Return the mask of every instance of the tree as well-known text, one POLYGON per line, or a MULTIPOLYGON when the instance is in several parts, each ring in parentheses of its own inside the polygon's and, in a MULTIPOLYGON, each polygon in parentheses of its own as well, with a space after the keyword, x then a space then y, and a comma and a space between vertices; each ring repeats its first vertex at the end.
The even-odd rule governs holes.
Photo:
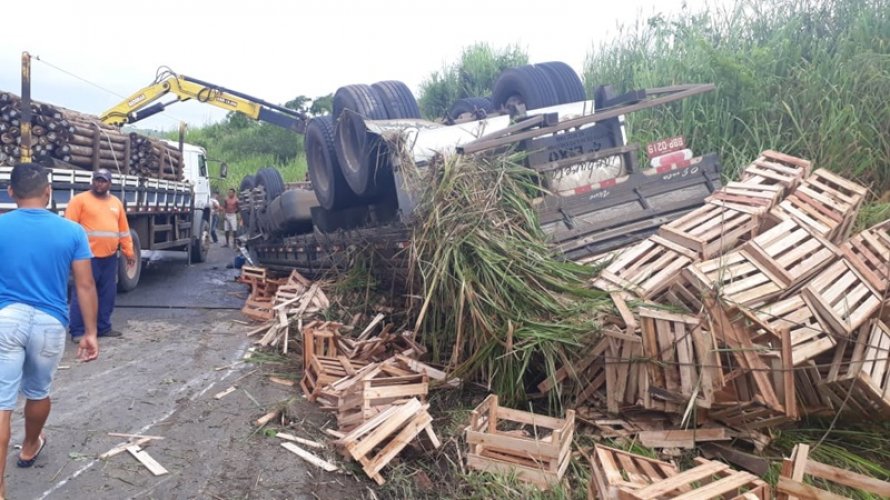
POLYGON ((421 84, 419 104, 422 114, 431 119, 443 116, 457 99, 479 96, 489 96, 493 85, 498 75, 505 69, 528 64, 528 54, 517 45, 510 45, 500 50, 494 49, 485 43, 478 43, 463 49, 458 63, 445 67, 440 71, 434 72, 421 84))
POLYGON ((333 109, 333 93, 317 97, 313 100, 308 113, 315 116, 326 114, 331 114, 333 109))

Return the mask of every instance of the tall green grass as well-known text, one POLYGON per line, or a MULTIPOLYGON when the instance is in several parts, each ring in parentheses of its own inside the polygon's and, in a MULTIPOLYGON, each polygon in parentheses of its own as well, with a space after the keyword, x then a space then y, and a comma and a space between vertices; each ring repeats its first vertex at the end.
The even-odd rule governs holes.
POLYGON ((615 38, 594 48, 585 62, 584 76, 587 87, 611 83, 622 90, 695 82, 714 82, 716 92, 650 111, 636 113, 628 117, 629 131, 638 143, 682 132, 696 152, 719 151, 730 176, 763 149, 772 148, 813 160, 816 166, 828 168, 868 185, 878 194, 890 188, 890 21, 890 3, 885 0, 740 0, 726 7, 652 17, 622 27, 615 38))

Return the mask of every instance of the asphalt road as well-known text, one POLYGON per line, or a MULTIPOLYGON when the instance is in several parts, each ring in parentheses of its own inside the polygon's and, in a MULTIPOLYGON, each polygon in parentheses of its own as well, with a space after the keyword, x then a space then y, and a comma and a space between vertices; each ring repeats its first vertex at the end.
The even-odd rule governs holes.
MULTIPOLYGON (((100 340, 100 359, 84 364, 75 359, 75 346, 70 341, 54 386, 53 407, 46 429, 48 444, 32 469, 15 468, 17 450, 11 448, 7 463, 7 498, 111 499, 126 498, 312 498, 318 495, 358 498, 364 487, 355 477, 310 471, 304 463, 279 446, 279 441, 257 431, 254 420, 287 399, 306 415, 306 428, 295 433, 318 440, 324 416, 296 395, 298 390, 271 383, 264 377, 271 372, 296 379, 295 369, 282 365, 245 363, 241 360, 249 344, 239 311, 248 290, 234 281, 237 271, 224 268, 235 252, 215 245, 207 262, 188 267, 183 263, 162 263, 145 271, 137 290, 119 296, 113 319, 114 328, 124 331, 123 339, 100 340), (153 441, 144 449, 170 473, 156 477, 126 452, 102 461, 97 456, 126 441, 122 438, 108 436, 109 432, 163 436, 163 440, 153 441), (233 385, 238 390, 219 400, 213 396, 233 385)), ((13 417, 12 444, 21 443, 23 428, 21 402, 13 417)), ((332 460, 333 452, 320 453, 332 460)))

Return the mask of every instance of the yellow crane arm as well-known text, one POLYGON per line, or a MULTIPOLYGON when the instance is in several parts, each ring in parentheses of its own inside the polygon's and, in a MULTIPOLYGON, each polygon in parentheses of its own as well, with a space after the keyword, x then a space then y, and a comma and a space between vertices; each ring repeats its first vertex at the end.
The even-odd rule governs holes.
POLYGON ((231 90, 193 78, 167 71, 152 84, 137 91, 113 107, 102 113, 99 117, 101 121, 109 125, 120 126, 135 122, 162 111, 171 103, 187 101, 192 99, 230 111, 241 113, 254 120, 268 122, 300 133, 304 131, 306 118, 303 113, 276 105, 240 92, 231 90), (170 103, 154 103, 167 94, 173 94, 177 100, 170 103))

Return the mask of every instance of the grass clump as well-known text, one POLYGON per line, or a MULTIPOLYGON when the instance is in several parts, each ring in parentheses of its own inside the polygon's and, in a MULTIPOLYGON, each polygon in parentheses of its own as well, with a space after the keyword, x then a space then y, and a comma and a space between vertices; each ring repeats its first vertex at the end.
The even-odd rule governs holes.
POLYGON ((527 387, 552 374, 571 359, 597 331, 595 312, 609 306, 605 295, 585 287, 593 272, 590 268, 558 259, 547 244, 532 204, 533 198, 542 192, 528 168, 522 166, 517 156, 502 155, 496 157, 450 158, 436 168, 431 168, 425 181, 428 185, 418 205, 420 217, 413 234, 411 272, 422 300, 413 304, 417 315, 416 328, 429 348, 434 361, 443 363, 457 375, 481 382, 499 395, 506 404, 514 404, 527 398, 527 387))
POLYGON ((587 87, 610 83, 623 90, 692 82, 714 82, 717 90, 701 97, 628 116, 629 133, 641 142, 676 135, 677 124, 697 152, 719 151, 730 177, 764 149, 771 148, 813 160, 816 164, 871 186, 878 194, 890 188, 890 106, 885 105, 890 86, 890 4, 885 0, 751 0, 737 1, 725 7, 638 19, 635 24, 621 27, 618 36, 589 53, 584 70, 587 87))

